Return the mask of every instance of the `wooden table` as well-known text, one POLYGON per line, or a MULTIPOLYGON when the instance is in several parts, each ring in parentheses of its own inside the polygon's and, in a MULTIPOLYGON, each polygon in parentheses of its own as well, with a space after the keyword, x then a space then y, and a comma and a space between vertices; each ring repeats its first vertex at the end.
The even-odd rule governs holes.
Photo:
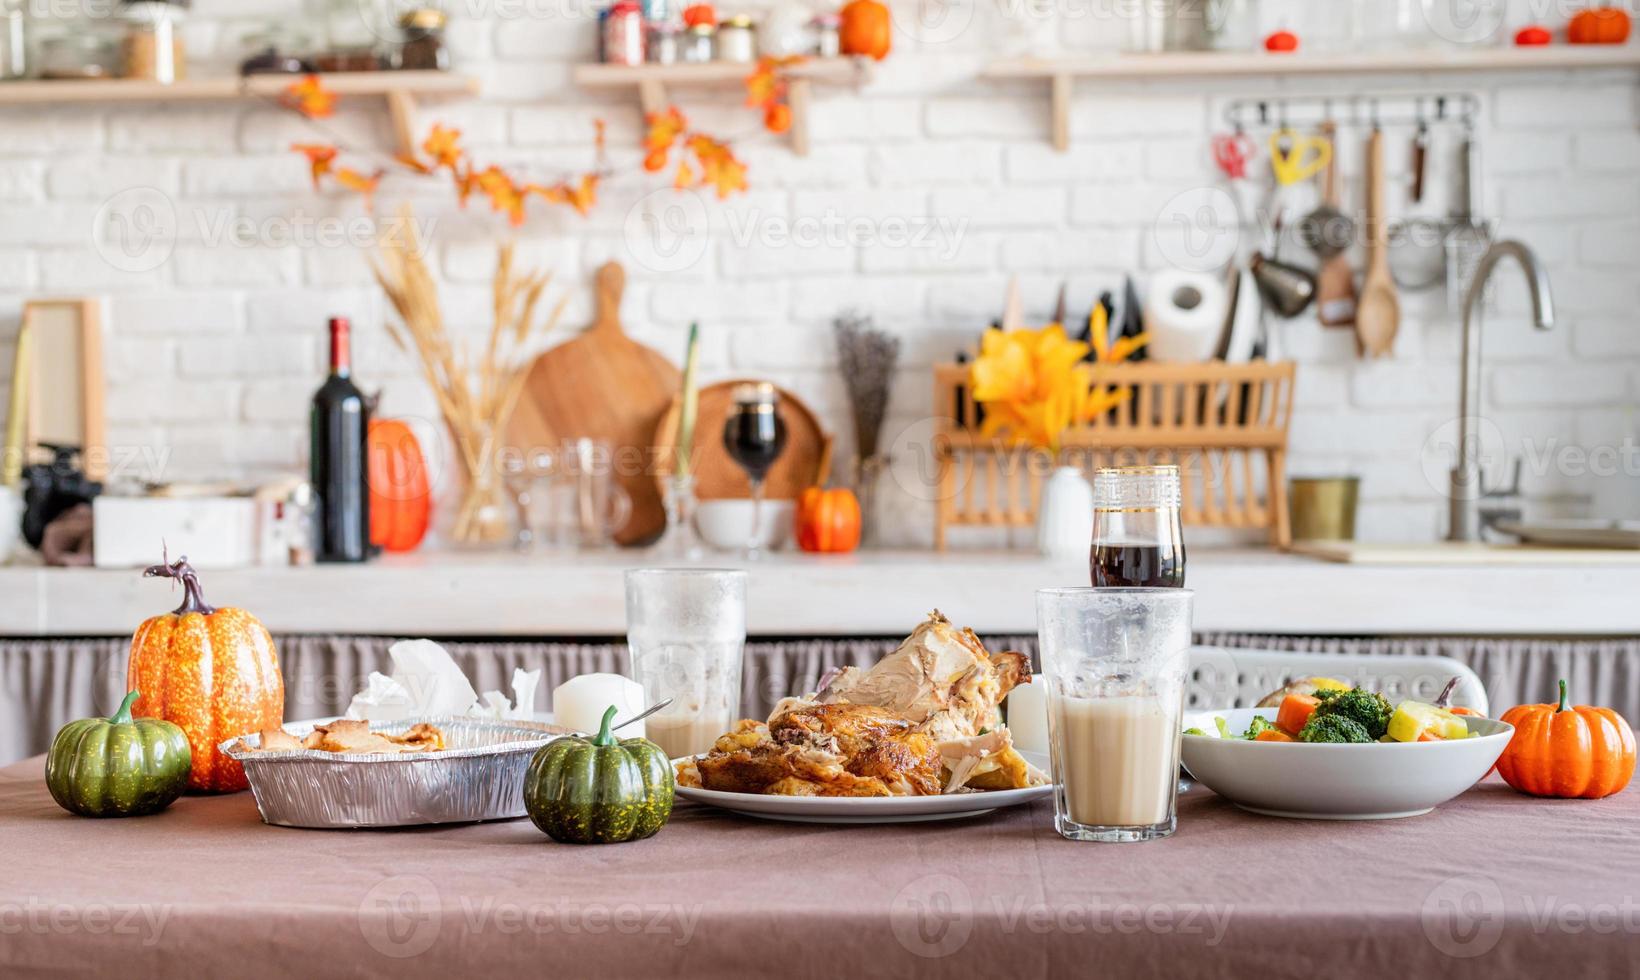
POLYGON ((1640 790, 1598 802, 1524 798, 1493 779, 1423 818, 1355 823, 1288 821, 1245 814, 1204 789, 1184 796, 1175 837, 1139 846, 1071 843, 1052 832, 1050 801, 957 822, 848 828, 760 822, 683 804, 657 838, 622 846, 582 847, 553 843, 526 821, 390 831, 302 831, 263 826, 250 795, 184 799, 159 816, 122 820, 79 819, 58 809, 43 787, 41 759, 1 769, 0 976, 93 975, 125 978, 203 976, 581 977, 882 976, 1438 977, 1608 977, 1628 974, 1640 945, 1640 790))

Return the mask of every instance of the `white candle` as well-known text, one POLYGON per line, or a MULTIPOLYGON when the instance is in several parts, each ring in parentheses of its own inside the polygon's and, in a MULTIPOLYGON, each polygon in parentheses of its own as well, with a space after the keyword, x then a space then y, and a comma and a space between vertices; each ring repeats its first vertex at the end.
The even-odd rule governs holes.
MULTIPOLYGON (((613 723, 618 723, 643 711, 643 688, 636 682, 618 674, 594 673, 577 676, 560 685, 553 691, 552 702, 555 723, 581 732, 597 734, 603 715, 612 704, 619 707, 613 723)), ((622 738, 645 737, 645 722, 639 721, 622 729, 617 735, 622 738)))
POLYGON ((1031 683, 1018 685, 1010 691, 1004 702, 1006 721, 1014 745, 1019 751, 1049 754, 1047 686, 1042 675, 1032 675, 1031 683))

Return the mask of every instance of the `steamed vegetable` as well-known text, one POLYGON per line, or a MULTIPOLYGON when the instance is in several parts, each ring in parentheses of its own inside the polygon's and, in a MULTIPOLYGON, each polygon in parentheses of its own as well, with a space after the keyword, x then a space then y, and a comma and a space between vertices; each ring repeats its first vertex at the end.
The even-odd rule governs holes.
POLYGON ((1290 735, 1298 735, 1322 702, 1316 697, 1302 694, 1288 694, 1282 701, 1278 710, 1276 726, 1290 735))
POLYGON ((1426 703, 1405 700, 1393 710, 1387 728, 1388 739, 1398 742, 1413 742, 1426 740, 1422 737, 1428 734, 1437 739, 1459 739, 1468 737, 1469 731, 1463 720, 1449 711, 1426 703))
POLYGON ((1360 744, 1370 743, 1375 741, 1366 728, 1351 718, 1341 714, 1323 715, 1316 713, 1298 734, 1299 741, 1314 743, 1337 743, 1360 744))
POLYGON ((1363 727, 1372 739, 1382 738, 1386 733, 1394 707, 1381 695, 1358 688, 1347 691, 1333 693, 1315 707, 1315 715, 1321 717, 1337 715, 1348 718, 1363 727))

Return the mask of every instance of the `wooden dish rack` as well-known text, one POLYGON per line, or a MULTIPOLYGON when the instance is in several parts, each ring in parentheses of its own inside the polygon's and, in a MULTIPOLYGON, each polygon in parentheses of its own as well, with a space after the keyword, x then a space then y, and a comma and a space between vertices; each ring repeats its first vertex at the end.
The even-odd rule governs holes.
POLYGON ((969 394, 967 364, 936 365, 934 382, 936 427, 933 450, 937 468, 936 547, 943 551, 953 527, 1034 527, 1043 478, 1056 465, 1076 465, 1086 473, 1108 465, 1171 464, 1180 466, 1182 489, 1181 520, 1185 525, 1266 530, 1272 544, 1285 548, 1291 539, 1286 489, 1286 456, 1295 371, 1293 362, 1158 364, 1140 362, 1100 366, 1098 382, 1133 392, 1123 404, 1065 433, 1059 455, 979 435, 983 409, 969 394))

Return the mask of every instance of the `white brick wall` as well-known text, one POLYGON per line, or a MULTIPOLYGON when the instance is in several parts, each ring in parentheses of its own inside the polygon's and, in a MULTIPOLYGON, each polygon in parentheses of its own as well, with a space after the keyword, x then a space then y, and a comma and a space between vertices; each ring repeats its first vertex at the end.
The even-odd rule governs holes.
MULTIPOLYGON (((634 335, 677 357, 690 319, 703 322, 705 378, 763 374, 799 392, 839 434, 838 459, 847 459, 852 443, 827 322, 841 308, 866 309, 904 339, 905 355, 887 436, 917 446, 931 395, 928 366, 968 345, 999 311, 1008 277, 1018 275, 1032 319, 1045 318, 1063 279, 1078 318, 1100 293, 1167 264, 1157 213, 1170 198, 1216 179, 1206 148, 1226 98, 1295 91, 1290 81, 1081 85, 1073 103, 1071 152, 1049 148, 1046 85, 976 81, 988 57, 1019 51, 1024 34, 983 4, 956 34, 900 20, 895 52, 866 90, 816 89, 808 159, 763 133, 736 91, 681 90, 674 95, 694 122, 738 142, 754 191, 727 204, 663 191, 666 179, 638 171, 641 120, 632 100, 575 89, 568 70, 589 51, 593 32, 579 4, 469 4, 490 18, 457 15, 449 36, 464 68, 484 80, 483 99, 423 106, 420 122, 458 125, 480 154, 543 180, 585 168, 592 118, 605 118, 618 174, 604 185, 600 210, 588 220, 540 206, 520 235, 526 257, 548 261, 578 290, 569 310, 575 324, 591 315, 584 282, 605 258, 628 265, 627 323, 634 335), (647 220, 681 235, 676 252, 647 249, 647 220)), ((290 142, 333 139, 366 154, 390 150, 386 115, 367 102, 344 103, 320 129, 264 104, 0 109, 0 356, 7 359, 19 302, 28 295, 109 293, 109 431, 165 463, 165 477, 251 476, 302 466, 307 396, 322 374, 324 318, 337 313, 356 320, 356 368, 369 387, 385 387, 387 411, 428 416, 434 411, 414 361, 391 345, 379 323, 385 309, 357 247, 302 239, 362 218, 351 195, 314 193, 290 142), (106 240, 109 220, 139 221, 135 188, 152 188, 176 213, 166 250, 132 256, 106 240)), ((1531 331, 1520 286, 1501 284, 1487 327, 1484 408, 1508 454, 1556 443, 1594 449, 1635 435, 1639 381, 1640 140, 1633 80, 1620 73, 1381 79, 1383 89, 1472 91, 1482 99, 1483 204, 1502 232, 1530 242, 1550 265, 1562 320, 1553 334, 1531 331)), ((1431 538, 1439 529, 1443 440, 1456 413, 1458 328, 1438 293, 1402 296, 1406 318, 1393 362, 1359 363, 1349 334, 1305 320, 1275 327, 1301 366, 1292 444, 1294 473, 1351 471, 1364 476, 1363 535, 1431 538)), ((432 234, 448 320, 461 337, 483 337, 494 243, 510 231, 479 202, 460 214, 442 183, 392 177, 380 196, 384 212, 408 199, 432 234)), ((198 73, 220 71, 256 18, 296 15, 299 0, 198 0, 189 34, 198 73)), ((1545 509, 1576 508, 1596 487, 1552 463, 1527 472, 1527 487, 1545 509)), ((1120 43, 1121 22, 1084 16, 1059 32, 1077 44, 1110 49, 1120 43)), ((927 503, 904 493, 891 537, 910 543, 929 539, 927 503)), ((1438 133, 1426 213, 1445 213, 1451 133, 1438 133)), ((1391 201, 1405 203, 1406 132, 1390 131, 1391 201)), ((1348 204, 1359 205, 1360 148, 1349 133, 1340 150, 1348 204)), ((1606 485, 1600 504, 1640 509, 1635 493, 1606 485)), ((1321 80, 1315 89, 1355 92, 1360 79, 1321 80)))

